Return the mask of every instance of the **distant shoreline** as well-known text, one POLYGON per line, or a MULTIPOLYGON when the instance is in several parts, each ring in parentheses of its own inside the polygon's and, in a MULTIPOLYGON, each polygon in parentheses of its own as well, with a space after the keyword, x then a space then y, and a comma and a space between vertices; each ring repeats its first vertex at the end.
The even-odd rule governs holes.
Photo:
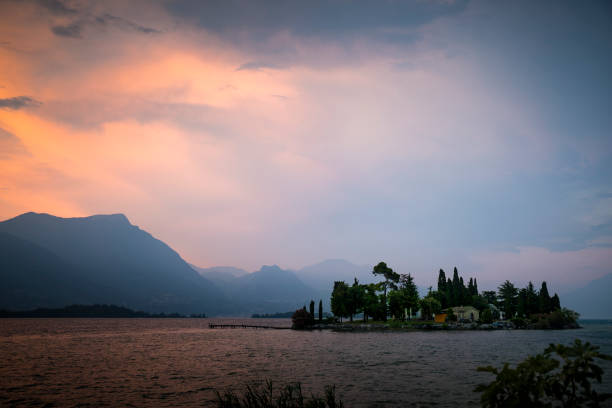
POLYGON ((12 310, 0 310, 0 318, 206 318, 205 314, 184 315, 177 313, 157 313, 155 314, 142 311, 135 311, 131 309, 114 305, 96 304, 94 305, 72 305, 61 308, 39 308, 31 310, 20 311, 12 310))

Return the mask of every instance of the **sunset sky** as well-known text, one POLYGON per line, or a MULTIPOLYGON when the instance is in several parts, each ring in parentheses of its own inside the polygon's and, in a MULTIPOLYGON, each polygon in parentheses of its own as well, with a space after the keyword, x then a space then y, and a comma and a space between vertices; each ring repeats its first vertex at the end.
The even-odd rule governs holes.
POLYGON ((383 260, 400 273, 412 272, 420 286, 433 284, 439 267, 477 277, 482 289, 508 278, 518 284, 546 279, 554 290, 563 290, 612 272, 612 7, 610 2, 372 1, 115 1, 0 1, 0 220, 33 210, 66 217, 123 212, 132 222, 175 248, 186 260, 200 266, 230 265, 256 271, 263 263, 298 268, 330 258, 342 258, 357 264, 372 264, 383 260))

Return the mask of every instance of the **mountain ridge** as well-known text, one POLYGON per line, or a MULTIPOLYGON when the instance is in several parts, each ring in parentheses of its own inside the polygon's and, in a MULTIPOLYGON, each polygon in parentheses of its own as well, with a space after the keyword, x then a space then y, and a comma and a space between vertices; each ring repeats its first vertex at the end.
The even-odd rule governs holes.
MULTIPOLYGON (((162 241, 129 222, 128 218, 122 214, 98 215, 86 217, 64 218, 44 213, 29 212, 0 223, 0 231, 36 245, 54 254, 72 269, 78 271, 79 277, 93 283, 102 299, 96 298, 97 303, 103 302, 129 306, 139 309, 154 312, 214 313, 221 310, 221 305, 226 302, 212 283, 201 276, 186 263, 177 252, 162 241)), ((18 256, 10 261, 15 274, 28 263, 24 256, 18 256)), ((24 292, 28 287, 35 293, 36 282, 22 282, 24 292)), ((59 272, 54 268, 53 272, 56 276, 59 272)))

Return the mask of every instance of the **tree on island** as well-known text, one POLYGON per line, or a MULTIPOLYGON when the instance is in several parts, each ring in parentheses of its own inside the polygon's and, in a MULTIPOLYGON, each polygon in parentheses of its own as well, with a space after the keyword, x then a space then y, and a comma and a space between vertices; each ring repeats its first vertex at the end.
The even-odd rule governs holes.
POLYGON ((441 303, 433 296, 431 292, 427 296, 420 300, 421 314, 421 318, 424 320, 431 320, 433 315, 440 312, 441 308, 441 303))
POLYGON ((399 288, 390 292, 389 295, 389 310, 391 313, 396 318, 404 319, 404 317, 410 318, 415 314, 419 307, 419 297, 418 290, 411 275, 409 274, 401 274, 399 281, 399 288))
POLYGON ((548 291, 546 282, 544 281, 543 280, 539 294, 539 307, 540 313, 548 313, 552 311, 551 303, 551 299, 548 291))
POLYGON ((323 311, 322 300, 319 301, 318 312, 318 318, 319 322, 322 322, 323 315, 323 311))
POLYGON ((304 308, 296 310, 292 316, 292 328, 298 330, 305 329, 311 327, 314 323, 314 319, 312 315, 307 311, 305 307, 304 308))
POLYGON ((385 279, 380 284, 383 290, 382 306, 383 308, 383 321, 387 321, 387 293, 389 289, 397 289, 397 284, 400 278, 400 275, 387 266, 386 262, 379 262, 373 269, 372 273, 376 276, 382 275, 385 279))
POLYGON ((348 316, 348 308, 349 288, 347 284, 343 281, 334 281, 334 288, 331 297, 331 309, 333 314, 338 317, 339 317, 342 322, 342 318, 348 316))
POLYGON ((360 285, 358 279, 354 277, 354 282, 352 286, 348 288, 348 298, 347 311, 349 315, 350 320, 352 323, 354 315, 359 313, 362 311, 364 302, 365 294, 365 289, 363 285, 360 285))
POLYGON ((364 285, 365 291, 363 307, 364 321, 368 322, 368 317, 371 317, 376 320, 382 320, 383 310, 380 300, 376 292, 381 289, 378 284, 367 284, 369 285, 364 285))
POLYGON ((498 299, 506 318, 512 318, 515 314, 517 307, 518 290, 510 281, 506 280, 498 289, 499 296, 498 299))
POLYGON ((496 306, 498 305, 497 297, 497 293, 494 291, 484 291, 482 294, 482 296, 486 299, 487 303, 496 306))
POLYGON ((309 306, 310 315, 314 321, 315 315, 315 304, 314 300, 311 300, 309 306))

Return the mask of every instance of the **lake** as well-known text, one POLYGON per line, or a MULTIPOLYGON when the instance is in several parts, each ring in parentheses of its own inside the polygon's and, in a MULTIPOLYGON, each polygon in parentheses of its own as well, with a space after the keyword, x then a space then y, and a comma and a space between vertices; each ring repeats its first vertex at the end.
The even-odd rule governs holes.
MULTIPOLYGON (((600 346, 603 352, 612 354, 612 322, 581 322, 583 329, 559 331, 451 331, 339 333, 328 331, 299 332, 290 330, 242 329, 208 329, 208 322, 257 324, 289 326, 289 319, 0 319, 0 406, 107 406, 164 407, 214 406, 216 389, 222 391, 229 387, 241 391, 245 384, 270 379, 276 382, 301 381, 304 391, 322 393, 325 384, 334 384, 346 407, 425 406, 450 407, 479 405, 479 395, 472 391, 476 384, 492 380, 491 374, 477 372, 476 367, 489 364, 500 367, 505 362, 517 363, 530 354, 540 353, 549 343, 569 343, 578 338, 600 346)), ((603 389, 612 393, 612 364, 606 361, 603 389)))

